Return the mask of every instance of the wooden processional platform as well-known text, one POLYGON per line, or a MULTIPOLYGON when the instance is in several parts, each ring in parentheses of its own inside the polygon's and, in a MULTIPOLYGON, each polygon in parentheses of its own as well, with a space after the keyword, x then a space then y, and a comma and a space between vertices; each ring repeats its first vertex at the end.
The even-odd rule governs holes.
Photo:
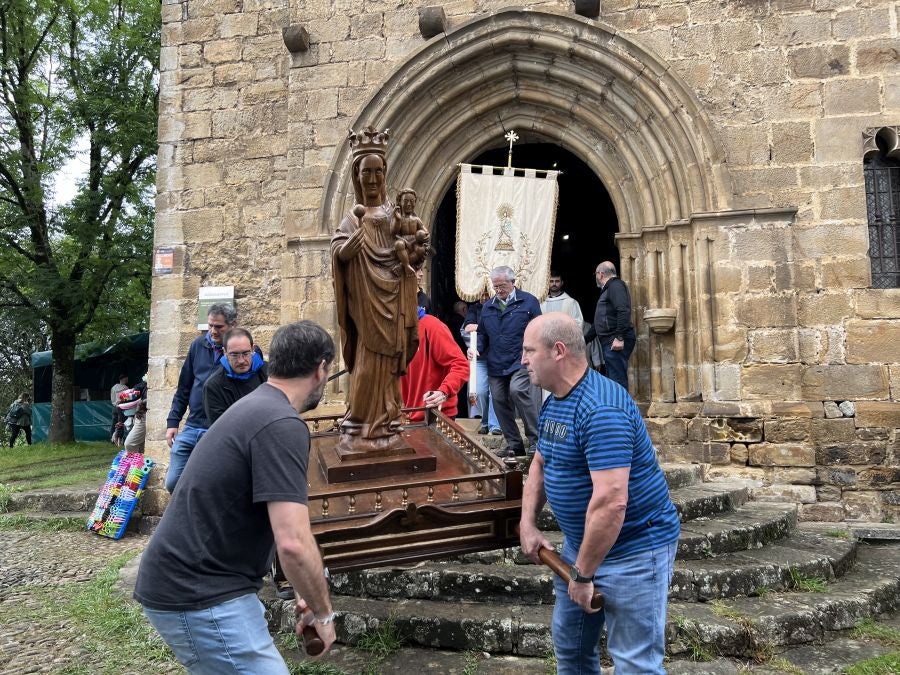
POLYGON ((523 476, 518 466, 510 467, 451 419, 436 411, 427 410, 424 422, 406 424, 401 436, 416 455, 428 461, 413 462, 393 475, 369 477, 349 467, 342 473, 333 470, 334 447, 339 437, 338 424, 342 416, 313 417, 306 419, 312 433, 312 443, 308 474, 310 490, 308 502, 313 531, 327 567, 333 572, 412 562, 518 545, 517 528, 520 516, 523 476))

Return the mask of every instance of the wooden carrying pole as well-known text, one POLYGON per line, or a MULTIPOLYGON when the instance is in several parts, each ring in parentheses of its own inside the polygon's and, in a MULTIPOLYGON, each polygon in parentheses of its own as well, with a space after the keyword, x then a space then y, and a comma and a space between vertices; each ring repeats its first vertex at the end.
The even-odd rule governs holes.
MULTIPOLYGON (((540 548, 538 552, 538 556, 543 563, 549 567, 561 578, 566 581, 570 580, 569 566, 564 562, 556 552, 550 549, 540 548)), ((602 609, 604 605, 604 598, 601 592, 597 591, 595 587, 595 591, 590 604, 591 608, 597 610, 602 609)))

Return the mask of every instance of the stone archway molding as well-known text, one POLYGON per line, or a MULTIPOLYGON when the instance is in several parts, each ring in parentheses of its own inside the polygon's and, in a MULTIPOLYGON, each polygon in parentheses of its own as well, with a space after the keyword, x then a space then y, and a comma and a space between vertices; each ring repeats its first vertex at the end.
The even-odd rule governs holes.
MULTIPOLYGON (((418 212, 431 223, 440 200, 456 177, 457 165, 486 149, 502 144, 502 133, 515 128, 524 141, 557 143, 585 160, 607 187, 618 215, 620 233, 632 234, 689 218, 692 213, 728 210, 732 192, 722 150, 698 101, 668 64, 648 50, 605 25, 575 15, 541 10, 506 9, 467 23, 428 42, 400 66, 350 123, 354 130, 370 124, 392 129, 395 139, 389 150, 391 190, 411 184, 422 196, 418 212)), ((326 178, 319 214, 320 232, 331 232, 353 200, 349 174, 349 148, 343 143, 336 151, 326 178)))

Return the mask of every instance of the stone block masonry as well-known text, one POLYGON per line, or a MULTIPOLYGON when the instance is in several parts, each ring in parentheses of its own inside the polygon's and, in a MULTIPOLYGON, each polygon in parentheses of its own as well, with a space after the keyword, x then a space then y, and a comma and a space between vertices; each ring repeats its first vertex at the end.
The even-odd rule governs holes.
MULTIPOLYGON (((351 200, 341 151, 348 127, 390 125, 401 143, 389 152, 391 192, 408 183, 421 192, 420 214, 430 227, 445 191, 452 188, 456 165, 497 144, 505 128, 515 128, 530 142, 557 143, 579 156, 602 180, 615 204, 622 275, 631 286, 639 341, 632 363, 632 394, 649 411, 648 424, 663 456, 710 465, 710 474, 751 476, 770 497, 799 502, 801 518, 900 518, 895 468, 900 464, 900 289, 871 288, 862 132, 900 125, 900 67, 896 7, 888 0, 845 0, 839 3, 604 2, 597 20, 576 16, 572 2, 524 0, 515 11, 499 0, 460 0, 443 4, 447 30, 426 42, 419 33, 418 4, 397 0, 164 0, 163 11, 155 246, 178 250, 178 270, 152 279, 149 453, 165 466, 164 421, 185 349, 196 333, 196 299, 199 286, 234 285, 241 323, 255 332, 264 350, 279 323, 312 317, 337 335, 330 285, 329 235, 351 200), (642 320, 644 309, 675 307, 677 324, 669 334, 652 334, 642 320), (310 48, 290 54, 281 33, 288 25, 305 27, 310 48)), ((338 404, 344 395, 336 382, 325 396, 338 404)))
POLYGON ((853 405, 848 401, 828 401, 838 413, 838 418, 824 416, 825 407, 810 405, 806 410, 818 410, 818 415, 755 417, 696 416, 688 420, 675 416, 647 418, 647 425, 662 461, 708 464, 707 476, 711 478, 750 480, 754 498, 772 501, 794 501, 801 505, 800 518, 807 520, 841 520, 845 519, 896 522, 900 514, 900 471, 898 433, 900 406, 894 402, 860 401, 853 405))

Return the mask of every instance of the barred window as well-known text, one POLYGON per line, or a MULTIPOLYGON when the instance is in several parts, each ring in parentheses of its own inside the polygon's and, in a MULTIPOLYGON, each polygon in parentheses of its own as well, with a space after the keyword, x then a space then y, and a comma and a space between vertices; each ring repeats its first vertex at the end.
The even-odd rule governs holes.
POLYGON ((877 288, 900 288, 900 161, 895 157, 899 153, 897 128, 886 127, 876 130, 872 130, 867 134, 864 166, 869 242, 869 253, 872 275, 872 287, 877 288))

